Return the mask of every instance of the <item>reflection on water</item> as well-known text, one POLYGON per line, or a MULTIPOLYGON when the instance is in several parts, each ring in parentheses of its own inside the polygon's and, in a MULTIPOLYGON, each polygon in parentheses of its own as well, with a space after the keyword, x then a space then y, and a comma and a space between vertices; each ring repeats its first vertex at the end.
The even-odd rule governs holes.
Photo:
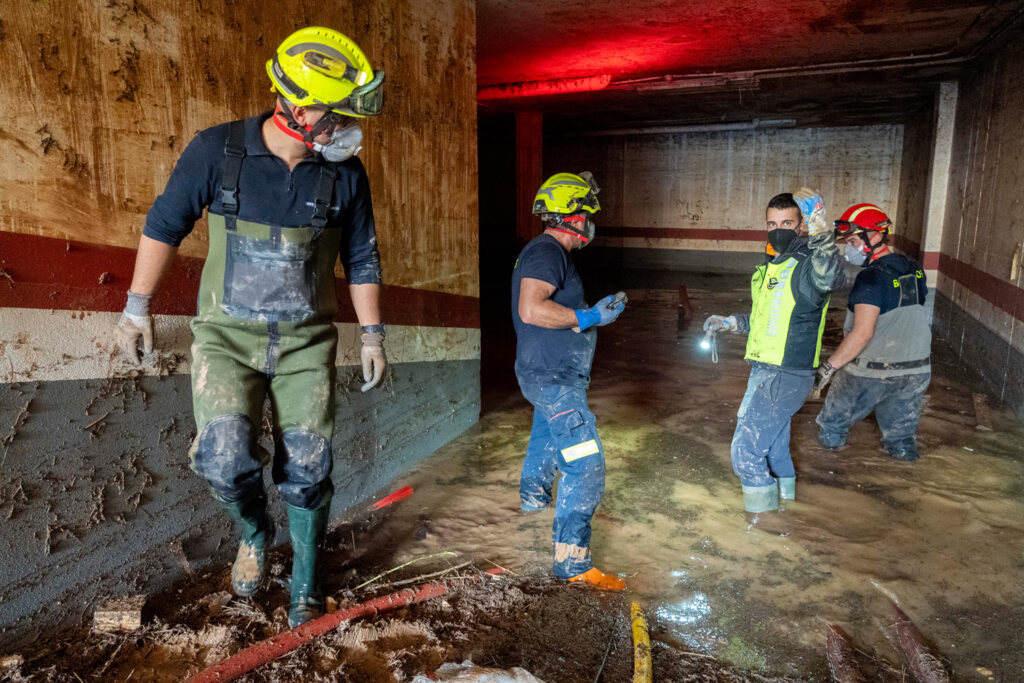
MULTIPOLYGON (((986 681, 978 672, 991 670, 997 680, 1024 680, 1024 433, 1008 413, 996 414, 996 431, 975 431, 971 395, 978 389, 937 351, 934 376, 919 434, 922 460, 907 464, 888 459, 880 448, 877 426, 871 420, 854 426, 846 449, 836 454, 817 447, 814 420, 822 400, 809 401, 793 420, 792 450, 798 474, 797 500, 780 513, 762 516, 752 527, 743 516, 740 486, 731 471, 728 447, 747 376, 742 337, 724 334, 718 339, 720 362, 714 365, 698 350, 699 324, 677 334, 675 292, 629 292, 630 306, 617 323, 601 329, 589 399, 607 452, 607 490, 594 522, 593 551, 596 566, 627 577, 631 593, 646 603, 654 638, 728 659, 740 666, 817 680, 829 680, 823 649, 827 623, 841 624, 858 649, 882 660, 900 662, 884 630, 892 623, 888 596, 895 597, 960 678, 986 681)), ((531 423, 526 401, 510 394, 472 430, 439 452, 403 481, 417 488, 412 503, 396 509, 381 531, 380 541, 394 543, 397 561, 440 550, 454 550, 521 571, 545 571, 550 567, 551 511, 519 514, 516 482, 531 423), (412 542, 425 517, 430 517, 426 538, 412 542)), ((697 316, 743 309, 746 293, 738 289, 715 293, 689 291, 697 316)))

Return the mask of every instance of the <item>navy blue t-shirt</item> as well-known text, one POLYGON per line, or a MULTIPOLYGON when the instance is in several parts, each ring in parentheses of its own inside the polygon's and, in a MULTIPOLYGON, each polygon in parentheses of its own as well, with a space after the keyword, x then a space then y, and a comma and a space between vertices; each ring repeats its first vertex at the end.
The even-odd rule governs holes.
MULTIPOLYGON (((319 181, 321 160, 318 155, 311 156, 290 170, 285 162, 270 152, 262 137, 262 125, 271 112, 245 119, 246 149, 239 180, 239 219, 279 227, 299 227, 309 225, 312 220, 319 181)), ((163 192, 156 200, 148 213, 143 233, 147 237, 177 247, 190 232, 206 207, 214 214, 224 215, 220 198, 228 124, 221 124, 199 132, 182 153, 163 192)), ((344 229, 340 250, 341 261, 350 284, 380 283, 381 276, 370 190, 366 172, 358 157, 353 157, 339 164, 326 229, 344 229)))
POLYGON ((591 364, 596 343, 596 327, 578 334, 570 329, 550 329, 524 323, 518 313, 521 282, 523 278, 539 279, 556 287, 551 299, 561 305, 575 309, 586 307, 583 286, 568 251, 552 236, 543 233, 527 244, 519 255, 512 276, 511 310, 517 338, 517 354, 515 369, 520 383, 551 385, 585 386, 589 384, 591 364))
POLYGON ((881 315, 900 307, 901 297, 909 294, 903 292, 900 287, 894 285, 893 280, 912 273, 921 273, 916 279, 918 291, 918 302, 924 303, 927 296, 927 285, 925 273, 918 263, 900 254, 890 254, 871 263, 858 274, 848 300, 848 309, 853 312, 855 304, 867 304, 878 307, 881 315))

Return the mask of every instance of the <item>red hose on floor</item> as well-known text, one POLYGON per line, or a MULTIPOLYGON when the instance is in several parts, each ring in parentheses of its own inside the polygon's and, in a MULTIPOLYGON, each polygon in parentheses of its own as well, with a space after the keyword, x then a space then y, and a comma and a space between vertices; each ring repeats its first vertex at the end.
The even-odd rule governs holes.
MULTIPOLYGON (((356 606, 323 616, 247 648, 188 679, 188 683, 205 683, 231 681, 248 672, 301 646, 316 637, 332 630, 347 621, 423 601, 449 592, 449 583, 442 581, 424 585, 416 589, 407 589, 371 600, 356 606)), ((492 575, 500 574, 502 569, 491 569, 484 573, 492 575)))

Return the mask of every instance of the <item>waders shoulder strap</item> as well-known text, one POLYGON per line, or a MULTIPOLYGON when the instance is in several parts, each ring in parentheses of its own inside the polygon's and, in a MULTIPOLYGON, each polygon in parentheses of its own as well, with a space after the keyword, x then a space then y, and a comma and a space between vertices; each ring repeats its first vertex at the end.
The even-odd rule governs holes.
POLYGON ((226 229, 230 231, 236 230, 236 222, 239 209, 238 192, 238 186, 242 162, 246 154, 245 141, 245 120, 239 120, 228 123, 228 135, 225 145, 225 156, 220 193, 226 229))
POLYGON ((337 172, 337 165, 329 162, 321 162, 320 167, 320 174, 313 216, 311 226, 317 229, 325 227, 328 219, 328 214, 333 198, 333 194, 337 172))

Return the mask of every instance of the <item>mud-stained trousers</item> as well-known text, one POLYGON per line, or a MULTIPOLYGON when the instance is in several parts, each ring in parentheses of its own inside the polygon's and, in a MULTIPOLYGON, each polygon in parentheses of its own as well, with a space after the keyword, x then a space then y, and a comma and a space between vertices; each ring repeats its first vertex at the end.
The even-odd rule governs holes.
POLYGON ((903 459, 913 458, 917 455, 915 437, 926 391, 930 383, 931 371, 884 378, 863 377, 840 370, 833 379, 823 407, 817 418, 820 442, 828 448, 837 448, 845 444, 851 426, 874 412, 882 435, 882 444, 892 454, 903 459))
POLYGON ((603 449, 597 432, 594 414, 588 410, 585 387, 520 383, 523 395, 535 407, 533 424, 526 456, 522 468, 520 486, 521 505, 524 510, 538 510, 550 505, 556 472, 561 472, 553 526, 554 563, 553 572, 556 577, 566 579, 583 573, 592 568, 590 549, 591 519, 603 495, 605 479, 605 465, 603 449))
POLYGON ((197 318, 191 323, 194 335, 192 377, 193 402, 198 433, 190 453, 192 470, 207 480, 219 500, 230 503, 262 492, 262 467, 272 459, 257 444, 264 400, 269 394, 272 409, 274 448, 272 478, 286 504, 311 511, 328 505, 334 490, 330 478, 333 461, 331 447, 334 423, 334 391, 337 332, 333 324, 306 325, 244 321, 232 326, 197 318))
POLYGON ((732 467, 744 487, 762 487, 773 485, 776 479, 795 477, 795 471, 789 447, 791 418, 805 402, 813 385, 814 377, 813 373, 800 373, 754 365, 751 369, 747 389, 737 415, 738 419, 731 446, 732 467))

